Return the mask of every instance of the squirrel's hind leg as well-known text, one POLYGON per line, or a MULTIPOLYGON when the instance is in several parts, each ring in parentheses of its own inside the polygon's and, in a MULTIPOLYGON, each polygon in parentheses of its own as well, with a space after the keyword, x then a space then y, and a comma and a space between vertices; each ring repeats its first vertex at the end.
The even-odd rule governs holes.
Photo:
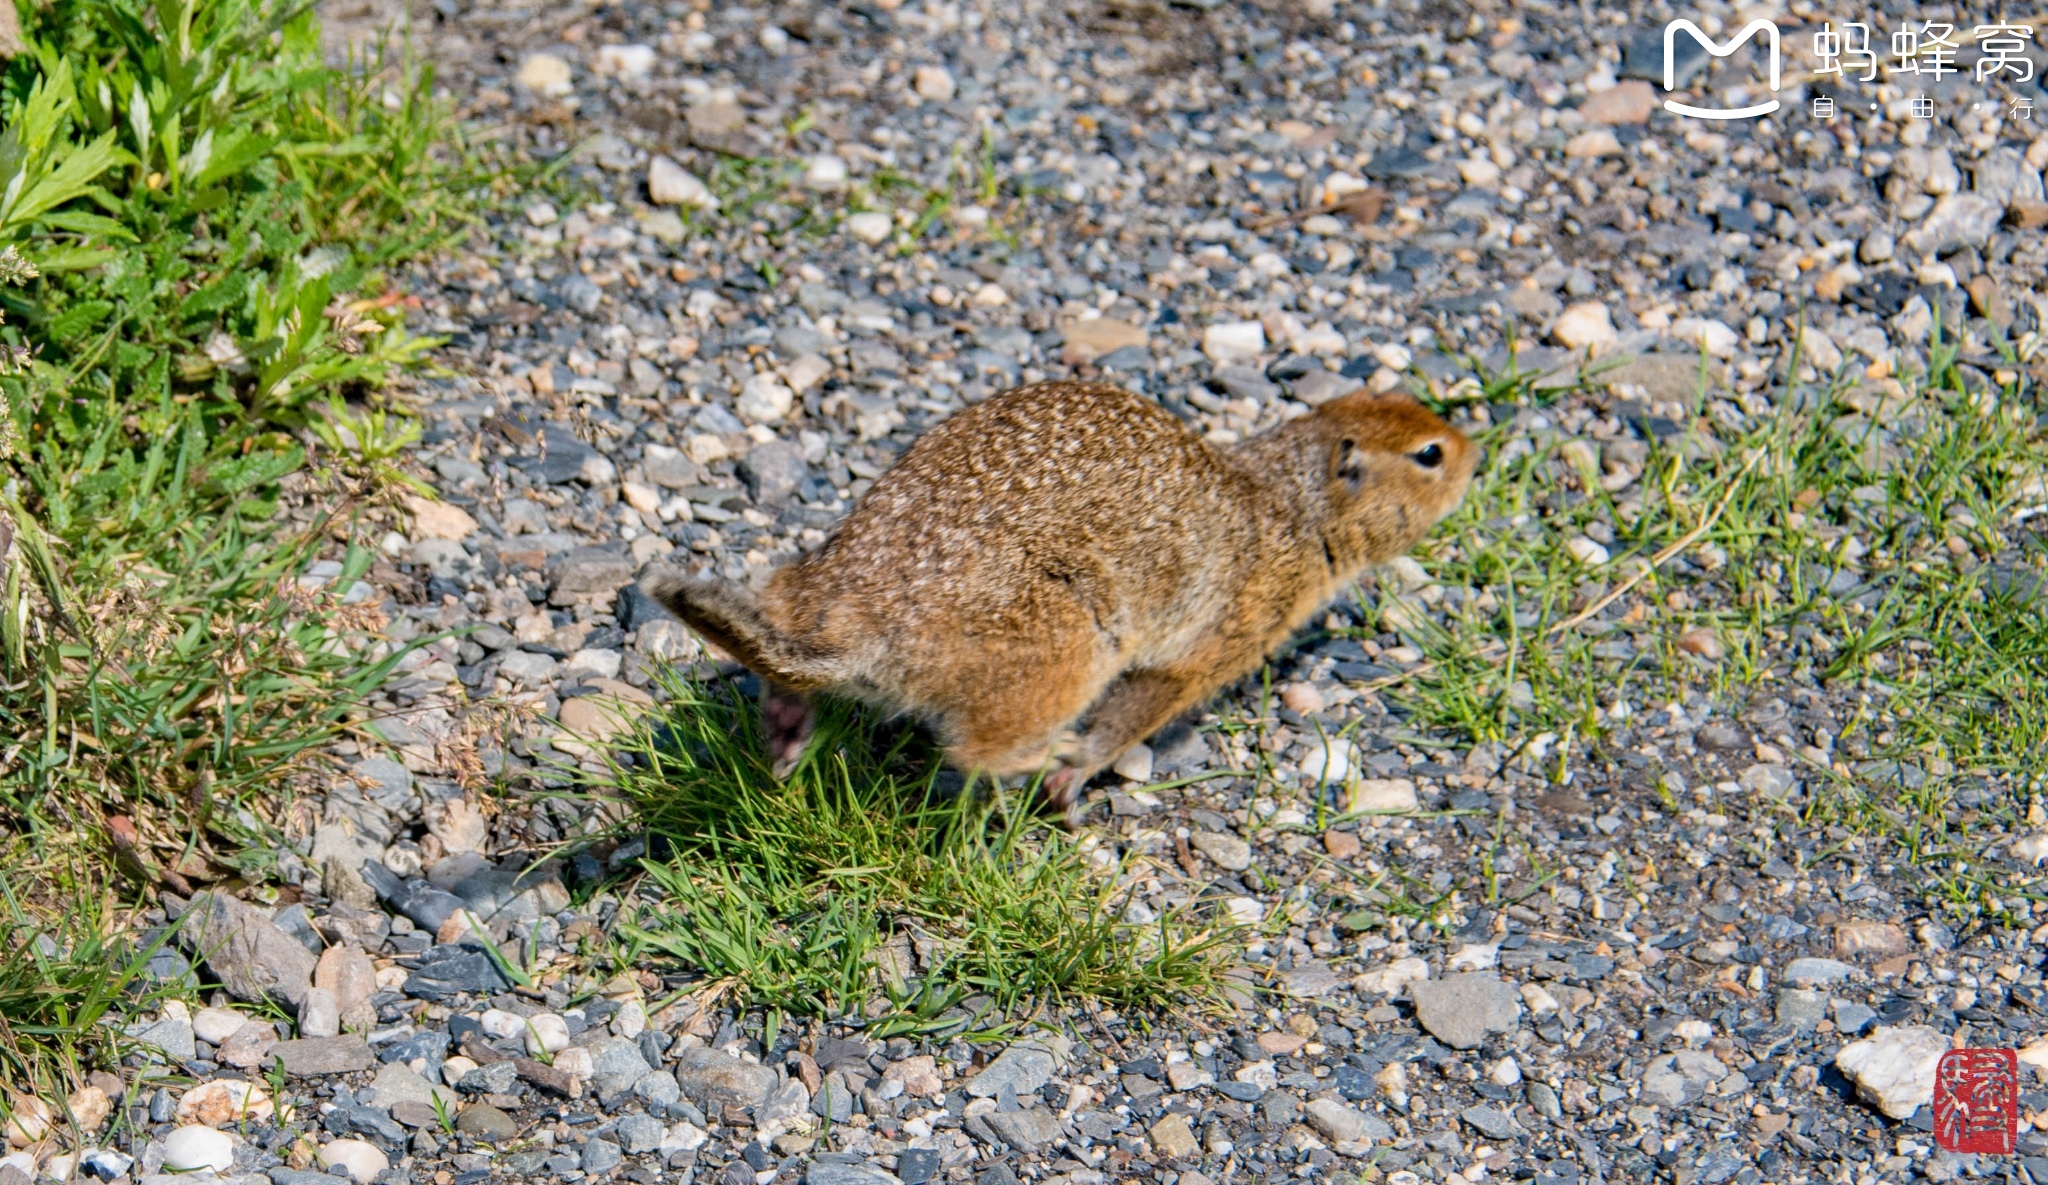
POLYGON ((783 688, 766 679, 761 680, 761 704, 763 729, 773 774, 778 781, 788 778, 798 763, 814 732, 816 721, 816 710, 810 696, 783 688))

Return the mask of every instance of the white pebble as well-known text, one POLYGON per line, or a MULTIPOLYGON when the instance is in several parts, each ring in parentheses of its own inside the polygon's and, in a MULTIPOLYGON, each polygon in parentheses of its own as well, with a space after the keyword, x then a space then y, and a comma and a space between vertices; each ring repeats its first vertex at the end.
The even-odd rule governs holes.
POLYGON ((202 1125, 189 1125, 172 1131, 163 1141, 163 1167, 177 1172, 194 1172, 205 1170, 223 1174, 233 1166, 233 1139, 228 1134, 202 1125))
POLYGON ((704 182, 667 157, 658 155, 650 161, 647 180, 650 201, 658 205, 688 206, 695 208, 716 209, 719 203, 704 182))
POLYGON ((202 1007, 194 1016, 192 1021, 195 1034, 199 1039, 217 1046, 233 1035, 249 1018, 233 1010, 213 1007, 202 1007))
POLYGON ((944 66, 927 65, 916 68, 913 78, 914 89, 921 98, 935 102, 948 102, 954 97, 956 85, 953 75, 944 66))
POLYGON ((390 1168, 390 1161, 384 1153, 368 1142, 356 1139, 333 1140, 319 1149, 318 1158, 323 1167, 331 1171, 338 1166, 360 1185, 368 1185, 390 1168))
POLYGON ((1342 738, 1332 738, 1325 742, 1315 739, 1309 741, 1310 750, 1300 761, 1300 770, 1305 780, 1324 783, 1342 782, 1348 777, 1354 765, 1351 744, 1342 738))
POLYGON ((526 1019, 508 1011, 492 1008, 484 1012, 479 1023, 486 1035, 495 1041, 525 1033, 526 1019))
POLYGON ((1134 745, 1118 758, 1111 769, 1119 776, 1133 782, 1142 783, 1149 781, 1153 771, 1153 752, 1148 745, 1141 743, 1134 745))
POLYGON ((794 392, 773 374, 763 372, 754 374, 744 384, 734 408, 743 419, 758 423, 780 422, 794 407, 794 392))
POLYGON ((534 54, 525 59, 517 74, 517 82, 527 89, 547 97, 563 97, 573 92, 572 74, 568 63, 560 57, 550 54, 534 54))
POLYGON ((651 72, 656 60, 655 50, 650 46, 643 44, 607 45, 599 47, 596 55, 595 66, 598 73, 631 79, 643 78, 651 72))
POLYGON ((1504 1057, 1489 1070, 1489 1080, 1498 1086, 1511 1087, 1520 1083, 1523 1077, 1519 1065, 1513 1057, 1504 1057))
POLYGON ((1606 564, 1610 558, 1608 548, 1585 536, 1579 536, 1567 541, 1566 548, 1579 563, 1589 567, 1598 567, 1606 564))
POLYGON ((1606 304, 1595 301, 1572 305, 1561 314, 1552 329, 1552 336, 1558 344, 1575 351, 1585 349, 1597 353, 1615 345, 1619 339, 1606 304))
POLYGON ((535 1056, 557 1053, 567 1047, 570 1037, 566 1021, 560 1016, 550 1013, 540 1013, 528 1019, 525 1034, 525 1045, 529 1053, 535 1056))
POLYGON ((873 245, 883 242, 893 231, 893 219, 886 213, 875 211, 865 211, 849 215, 844 222, 847 232, 859 241, 873 245))
POLYGON ((1254 320, 1213 324, 1204 330, 1202 351, 1214 362, 1223 363, 1255 357, 1265 351, 1267 343, 1263 326, 1254 320))
POLYGON ((811 158, 806 168, 805 183, 811 188, 824 190, 835 189, 845 185, 849 178, 849 167, 843 158, 830 154, 822 154, 811 158))

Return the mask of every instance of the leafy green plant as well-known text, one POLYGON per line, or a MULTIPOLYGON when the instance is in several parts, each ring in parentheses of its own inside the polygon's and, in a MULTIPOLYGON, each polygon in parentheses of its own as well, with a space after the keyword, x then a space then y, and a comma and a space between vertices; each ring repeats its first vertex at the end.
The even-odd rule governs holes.
MULTIPOLYGON (((322 414, 418 362, 431 341, 410 336, 376 269, 459 229, 480 178, 429 97, 431 76, 383 53, 336 70, 325 63, 311 10, 279 0, 59 0, 21 10, 29 50, 0 71, 0 260, 11 261, 0 296, 6 366, 0 376, 0 537, 0 722, 16 745, 0 772, 0 824, 44 858, 73 858, 75 835, 107 839, 119 866, 138 881, 265 872, 270 801, 302 753, 334 736, 349 706, 391 668, 357 653, 374 616, 296 580, 347 523, 349 493, 307 449, 323 446, 344 475, 390 481, 411 428, 391 413, 322 414)), ((368 570, 369 553, 349 551, 337 593, 368 570)))
POLYGON ((405 488, 430 497, 433 489, 401 467, 400 462, 408 448, 420 441, 422 431, 417 420, 384 408, 370 408, 353 413, 338 396, 330 396, 325 415, 309 419, 308 429, 341 459, 341 467, 381 488, 405 488))

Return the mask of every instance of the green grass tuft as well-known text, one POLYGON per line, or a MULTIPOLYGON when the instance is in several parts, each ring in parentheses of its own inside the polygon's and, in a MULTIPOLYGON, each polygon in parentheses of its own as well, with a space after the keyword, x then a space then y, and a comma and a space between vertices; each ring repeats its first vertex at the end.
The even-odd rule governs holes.
POLYGON ((1002 1012, 1035 1001, 1093 998, 1125 1006, 1200 1004, 1214 999, 1236 928, 1205 905, 1150 918, 1134 892, 1143 870, 1117 862, 1089 836, 1072 837, 1021 810, 1013 796, 946 793, 938 753, 916 729, 842 704, 826 704, 810 753, 786 783, 776 783, 764 761, 756 708, 727 685, 673 681, 669 709, 617 776, 616 790, 632 802, 657 854, 642 862, 657 897, 624 927, 627 965, 657 954, 733 987, 750 1003, 810 1015, 866 1014, 880 1033, 932 1031, 968 1022, 954 1006, 978 996, 1002 1012))

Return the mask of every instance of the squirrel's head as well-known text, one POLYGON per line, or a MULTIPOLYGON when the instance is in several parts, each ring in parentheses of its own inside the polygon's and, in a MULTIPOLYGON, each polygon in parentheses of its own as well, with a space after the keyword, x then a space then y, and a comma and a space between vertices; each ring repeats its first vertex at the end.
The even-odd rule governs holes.
POLYGON ((1359 392, 1322 404, 1311 417, 1327 458, 1326 487, 1332 512, 1331 535, 1357 549, 1356 561, 1378 564, 1406 551, 1459 503, 1477 464, 1480 451, 1461 433, 1408 395, 1375 395, 1359 392))

